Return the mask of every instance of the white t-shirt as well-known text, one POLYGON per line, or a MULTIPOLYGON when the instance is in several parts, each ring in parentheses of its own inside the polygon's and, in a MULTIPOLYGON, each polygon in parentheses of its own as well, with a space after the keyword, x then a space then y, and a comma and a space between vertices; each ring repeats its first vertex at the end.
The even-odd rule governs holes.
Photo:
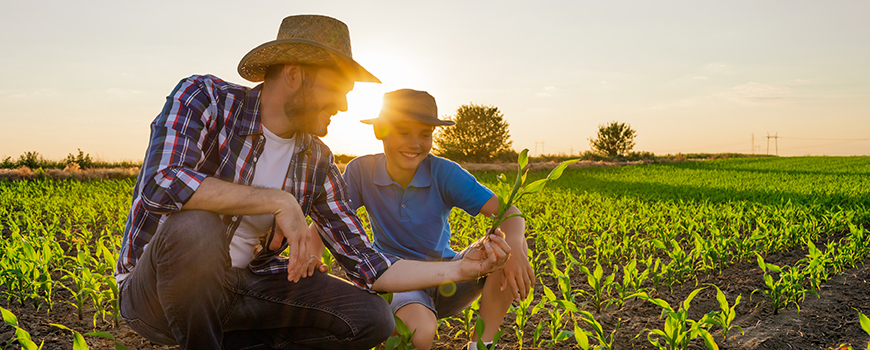
MULTIPOLYGON (((263 125, 262 129, 265 139, 264 149, 259 158, 254 160, 255 163, 253 167, 254 175, 252 183, 253 187, 282 189, 285 181, 291 158, 293 154, 295 142, 294 138, 286 139, 280 137, 271 132, 263 125)), ((242 217, 242 221, 235 233, 229 247, 229 251, 233 267, 240 268, 246 267, 253 258, 254 251, 260 237, 267 235, 274 222, 274 214, 262 214, 258 215, 247 215, 242 217)))

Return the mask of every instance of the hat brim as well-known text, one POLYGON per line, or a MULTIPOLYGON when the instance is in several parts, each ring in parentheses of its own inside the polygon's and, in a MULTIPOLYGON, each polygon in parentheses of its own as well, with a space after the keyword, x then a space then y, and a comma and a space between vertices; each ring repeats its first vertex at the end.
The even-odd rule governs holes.
POLYGON ((382 83, 379 79, 350 57, 317 42, 310 40, 297 38, 279 39, 265 43, 255 48, 243 57, 238 66, 238 72, 241 77, 252 82, 260 82, 264 80, 266 71, 269 66, 277 64, 299 64, 329 66, 337 69, 351 80, 358 82, 365 82, 382 83))

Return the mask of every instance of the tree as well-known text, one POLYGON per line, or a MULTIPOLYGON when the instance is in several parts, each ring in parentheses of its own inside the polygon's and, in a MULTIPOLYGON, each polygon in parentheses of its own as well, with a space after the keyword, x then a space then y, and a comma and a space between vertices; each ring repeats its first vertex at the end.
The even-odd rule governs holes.
POLYGON ((636 135, 636 131, 631 128, 630 125, 614 121, 603 125, 599 125, 599 127, 596 139, 589 138, 592 149, 606 156, 613 157, 625 156, 635 146, 634 139, 636 135))
POLYGON ((453 126, 442 127, 434 137, 434 154, 457 161, 486 162, 509 155, 516 156, 511 147, 512 143, 509 139, 508 125, 498 107, 470 104, 460 106, 457 111, 456 116, 446 118, 455 122, 453 126))

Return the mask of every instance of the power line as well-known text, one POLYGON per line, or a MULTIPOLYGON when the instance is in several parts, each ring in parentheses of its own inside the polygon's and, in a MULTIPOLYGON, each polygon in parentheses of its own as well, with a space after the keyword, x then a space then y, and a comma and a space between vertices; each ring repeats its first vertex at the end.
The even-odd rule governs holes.
POLYGON ((779 137, 785 139, 807 140, 831 141, 870 141, 870 138, 862 139, 847 139, 825 138, 810 138, 790 137, 779 137))

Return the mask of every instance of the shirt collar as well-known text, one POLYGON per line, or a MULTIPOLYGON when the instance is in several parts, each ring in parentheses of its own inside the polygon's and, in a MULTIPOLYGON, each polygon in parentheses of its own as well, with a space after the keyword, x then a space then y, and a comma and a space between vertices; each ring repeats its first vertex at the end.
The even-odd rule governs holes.
MULTIPOLYGON (((243 115, 240 121, 240 135, 262 134, 262 127, 260 109, 260 99, 263 85, 262 83, 247 91, 243 107, 243 115)), ((294 155, 309 150, 314 137, 310 134, 306 133, 297 133, 295 139, 294 155)))
MULTIPOLYGON (((431 186, 431 181, 430 166, 429 166, 431 154, 430 154, 420 163, 411 182, 410 182, 409 187, 416 187, 421 188, 431 186)), ((375 167, 373 177, 373 182, 379 186, 389 186, 395 183, 390 176, 386 168, 386 156, 381 153, 381 156, 376 158, 375 167)))
POLYGON ((261 83, 255 87, 247 90, 246 96, 242 106, 242 118, 240 118, 239 125, 240 135, 262 134, 261 126, 260 103, 260 95, 263 84, 261 83))

